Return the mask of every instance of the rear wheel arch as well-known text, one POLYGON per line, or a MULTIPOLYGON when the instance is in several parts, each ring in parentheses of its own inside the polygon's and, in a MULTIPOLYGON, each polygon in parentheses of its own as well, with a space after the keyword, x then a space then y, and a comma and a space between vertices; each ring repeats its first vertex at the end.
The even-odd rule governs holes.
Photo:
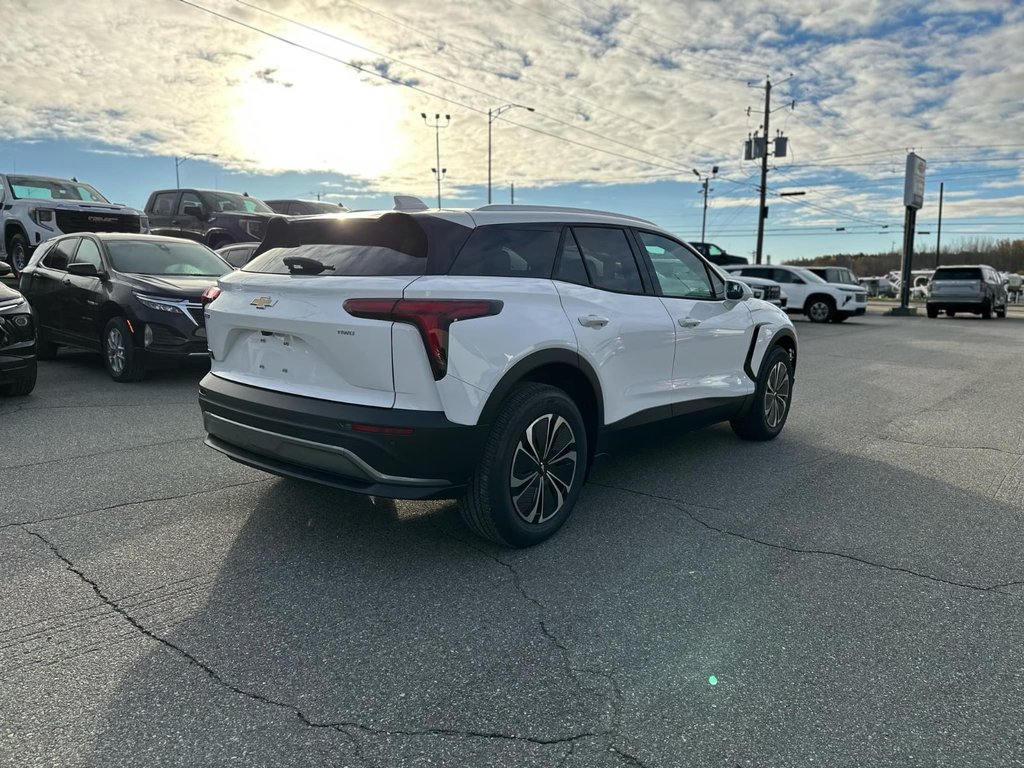
POLYGON ((593 368, 574 351, 563 349, 550 349, 537 352, 516 363, 504 376, 490 394, 479 419, 479 423, 493 423, 503 403, 517 385, 528 382, 548 384, 564 391, 574 400, 583 418, 587 429, 591 453, 596 444, 598 433, 604 422, 603 395, 598 377, 593 368))

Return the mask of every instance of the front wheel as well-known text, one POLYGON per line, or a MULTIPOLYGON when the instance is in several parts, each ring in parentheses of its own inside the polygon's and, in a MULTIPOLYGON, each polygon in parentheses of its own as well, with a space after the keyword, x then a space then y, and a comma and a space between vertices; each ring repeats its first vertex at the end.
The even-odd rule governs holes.
POLYGON ((572 511, 582 488, 588 457, 588 437, 583 419, 575 402, 563 391, 550 385, 527 383, 515 388, 504 403, 493 425, 475 473, 460 507, 462 518, 469 528, 482 537, 506 546, 525 547, 540 543, 551 536, 565 523, 572 511))
POLYGON ((811 322, 820 323, 826 323, 831 322, 835 314, 835 307, 829 300, 822 298, 815 298, 809 302, 806 308, 806 313, 811 322))
POLYGON ((939 314, 939 310, 935 308, 930 308, 929 306, 926 310, 927 317, 933 319, 937 318, 939 314))
POLYGON ((24 235, 20 233, 16 233, 11 238, 7 247, 10 266, 16 276, 20 275, 29 262, 30 256, 28 241, 24 235))
POLYGON ((988 320, 992 318, 992 308, 990 303, 986 301, 983 305, 981 311, 981 315, 982 319, 988 320))
POLYGON ((114 317, 107 323, 103 332, 102 343, 102 352, 105 366, 109 374, 115 381, 122 383, 140 381, 145 377, 145 369, 140 352, 135 348, 134 340, 125 320, 121 317, 114 317))
POLYGON ((754 400, 745 413, 730 422, 734 432, 744 440, 763 441, 774 439, 784 427, 790 411, 793 382, 793 364, 789 353, 783 348, 777 346, 769 350, 761 369, 754 395, 754 400))

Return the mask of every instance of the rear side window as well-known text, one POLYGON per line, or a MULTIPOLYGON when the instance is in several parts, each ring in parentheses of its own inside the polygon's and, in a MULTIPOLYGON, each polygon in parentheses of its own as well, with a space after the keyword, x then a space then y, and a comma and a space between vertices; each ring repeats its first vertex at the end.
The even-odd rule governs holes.
POLYGON ((494 225, 475 229, 456 259, 449 273, 453 275, 537 278, 551 278, 560 232, 556 229, 519 227, 507 225, 494 225))
POLYGON ((174 212, 177 192, 164 192, 156 195, 154 199, 152 211, 153 215, 158 216, 171 216, 174 212))
POLYGON ((934 273, 933 277, 933 281, 949 280, 982 280, 982 269, 975 267, 962 267, 960 268, 941 268, 934 273))
POLYGON ((586 268, 593 286, 615 292, 640 294, 644 292, 640 274, 625 231, 617 228, 595 227, 574 227, 573 231, 584 258, 586 268))
POLYGON ((58 242, 42 260, 43 265, 51 269, 65 272, 80 238, 68 238, 58 242))

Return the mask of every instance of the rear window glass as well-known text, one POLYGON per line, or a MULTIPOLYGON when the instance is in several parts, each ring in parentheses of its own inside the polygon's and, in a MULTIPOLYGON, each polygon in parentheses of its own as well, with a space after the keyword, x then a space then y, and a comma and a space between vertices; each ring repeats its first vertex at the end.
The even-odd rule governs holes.
POLYGON ((273 248, 256 257, 242 267, 243 271, 273 274, 289 274, 290 270, 283 260, 289 257, 301 257, 321 262, 327 268, 318 276, 419 276, 425 274, 427 261, 425 257, 413 256, 387 247, 370 245, 316 244, 309 244, 288 248, 273 248))
POLYGON ((980 268, 965 267, 963 268, 941 268, 934 273, 933 281, 944 280, 982 280, 982 272, 980 268))
POLYGON ((540 278, 550 278, 560 235, 559 230, 527 228, 499 225, 476 228, 456 259, 450 271, 450 275, 540 278))

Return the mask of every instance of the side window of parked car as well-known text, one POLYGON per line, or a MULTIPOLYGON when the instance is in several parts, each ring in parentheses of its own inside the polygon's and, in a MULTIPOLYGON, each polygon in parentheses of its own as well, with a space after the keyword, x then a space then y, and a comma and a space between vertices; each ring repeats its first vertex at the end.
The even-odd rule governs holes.
POLYGON ((82 238, 81 244, 74 256, 74 263, 88 263, 93 264, 98 271, 102 271, 102 261, 99 249, 95 241, 90 238, 82 238))
POLYGON ((188 206, 202 207, 202 201, 197 194, 190 192, 186 192, 182 194, 178 210, 178 215, 185 215, 185 208, 188 206))
POLYGON ((70 262, 80 238, 72 237, 57 242, 47 255, 42 259, 42 263, 46 268, 62 271, 66 271, 67 267, 70 262))
POLYGON ((591 283, 595 287, 622 293, 642 294, 644 290, 639 271, 625 231, 621 229, 608 227, 573 227, 572 231, 582 252, 586 267, 591 283))
POLYGON ((707 270, 699 258, 681 245, 662 236, 646 232, 638 231, 638 236, 654 267, 655 275, 664 296, 676 298, 711 299, 716 297, 707 270))
POLYGON ((550 278, 560 235, 559 229, 550 227, 530 227, 510 225, 481 226, 475 229, 458 255, 449 273, 453 275, 540 278, 550 278))
POLYGON ((780 269, 774 269, 758 275, 759 276, 768 278, 783 284, 793 284, 804 283, 801 278, 788 270, 780 269))
POLYGON ((153 206, 153 215, 158 216, 172 216, 174 213, 174 205, 177 194, 176 192, 164 192, 156 195, 153 206))
POLYGON ((552 279, 580 285, 591 285, 584 262, 582 254, 571 231, 566 229, 561 253, 552 279))

